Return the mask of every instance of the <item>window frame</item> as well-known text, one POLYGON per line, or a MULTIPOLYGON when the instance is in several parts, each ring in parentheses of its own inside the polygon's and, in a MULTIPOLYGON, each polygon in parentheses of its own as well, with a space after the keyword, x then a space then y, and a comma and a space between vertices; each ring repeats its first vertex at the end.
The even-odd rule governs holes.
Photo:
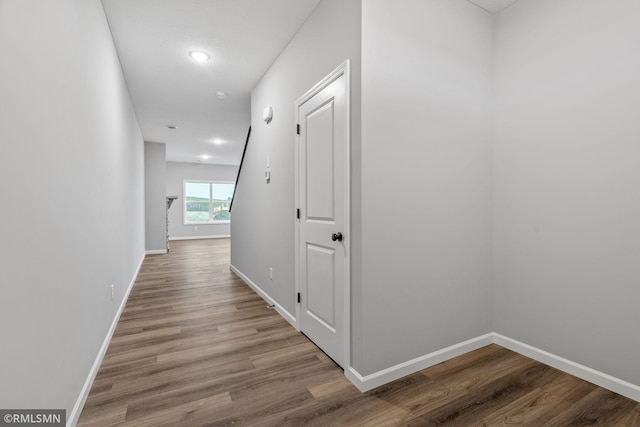
POLYGON ((198 183, 209 184, 209 217, 212 218, 213 213, 213 188, 214 184, 234 184, 234 195, 235 193, 235 181, 211 180, 203 180, 185 179, 183 182, 183 225, 205 225, 226 224, 230 223, 230 220, 215 220, 211 219, 208 221, 187 221, 187 192, 186 187, 188 183, 198 183))

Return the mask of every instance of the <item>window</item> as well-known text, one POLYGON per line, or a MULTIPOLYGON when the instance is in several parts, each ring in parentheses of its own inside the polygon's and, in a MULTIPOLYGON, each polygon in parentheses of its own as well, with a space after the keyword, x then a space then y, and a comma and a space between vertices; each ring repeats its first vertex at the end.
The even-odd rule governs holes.
POLYGON ((230 221, 230 215, 229 208, 233 195, 235 184, 230 183, 203 181, 184 181, 184 224, 193 224, 222 223, 230 221))

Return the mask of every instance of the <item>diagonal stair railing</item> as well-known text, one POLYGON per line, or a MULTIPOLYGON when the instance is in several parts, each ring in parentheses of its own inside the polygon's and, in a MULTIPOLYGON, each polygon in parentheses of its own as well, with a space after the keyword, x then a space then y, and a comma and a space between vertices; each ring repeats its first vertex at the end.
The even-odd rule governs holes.
POLYGON ((241 159, 236 179, 234 192, 232 198, 229 208, 229 212, 231 212, 235 198, 236 193, 242 168, 244 161, 247 148, 251 133, 251 125, 248 130, 248 132, 241 159))

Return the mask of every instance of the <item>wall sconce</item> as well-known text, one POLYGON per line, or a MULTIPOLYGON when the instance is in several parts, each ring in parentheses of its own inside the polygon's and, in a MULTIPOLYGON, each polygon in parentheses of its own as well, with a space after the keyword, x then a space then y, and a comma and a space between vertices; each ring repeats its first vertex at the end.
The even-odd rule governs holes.
POLYGON ((263 120, 264 120, 266 124, 268 124, 272 121, 273 115, 273 110, 272 106, 267 106, 263 111, 263 120))

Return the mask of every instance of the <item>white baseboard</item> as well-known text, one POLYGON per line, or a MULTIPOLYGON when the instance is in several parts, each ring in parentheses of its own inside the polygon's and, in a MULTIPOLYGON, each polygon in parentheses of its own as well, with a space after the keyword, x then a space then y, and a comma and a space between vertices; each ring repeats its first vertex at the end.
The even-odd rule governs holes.
MULTIPOLYGON (((399 364, 371 374, 363 376, 350 366, 345 369, 345 375, 362 393, 405 376, 480 348, 493 343, 538 361, 634 400, 640 402, 640 386, 628 382, 529 345, 496 333, 489 333, 399 364)), ((118 322, 144 260, 143 255, 109 330, 91 369, 75 405, 68 419, 67 427, 74 427, 78 420, 118 322)), ((295 328, 298 329, 296 318, 273 299, 256 284, 234 266, 230 264, 230 269, 262 298, 270 305, 274 306, 277 312, 295 328)), ((191 237, 187 239, 212 238, 217 237, 191 237)))
POLYGON ((362 393, 382 385, 429 367, 485 346, 493 343, 493 334, 490 333, 485 335, 442 349, 396 365, 386 369, 367 375, 363 376, 351 367, 345 370, 345 375, 362 393))
POLYGON ((640 402, 640 386, 625 381, 553 354, 499 334, 494 333, 494 343, 513 351, 570 374, 599 386, 640 402))
POLYGON ((195 236, 173 237, 169 237, 170 242, 171 241, 178 240, 189 240, 210 239, 217 239, 230 238, 230 235, 210 235, 208 236, 195 236))
POLYGON ((345 370, 345 375, 360 391, 365 392, 405 376, 493 343, 587 381, 636 401, 640 402, 640 386, 628 382, 537 348, 496 333, 490 333, 414 359, 362 377, 352 366, 345 370))
POLYGON ((279 304, 276 302, 265 292, 257 285, 253 282, 245 275, 232 265, 230 265, 230 269, 239 277, 250 287, 262 298, 270 305, 273 305, 278 313, 286 320, 295 328, 298 329, 296 318, 279 304))
POLYGON ((73 409, 67 420, 67 427, 75 427, 78 421, 87 398, 107 350, 112 337, 121 315, 127 302, 128 298, 137 278, 146 255, 144 253, 139 263, 113 320, 91 369, 73 409))
MULTIPOLYGON (((371 374, 363 376, 350 366, 345 369, 345 375, 361 392, 365 392, 387 383, 493 343, 523 355, 634 400, 640 402, 640 386, 628 382, 532 346, 497 333, 489 333, 399 364, 371 374)), ((105 354, 113 334, 144 260, 145 255, 151 252, 146 252, 139 264, 91 369, 75 405, 68 419, 67 427, 74 427, 77 423, 82 410, 105 354)), ((262 298, 270 305, 274 306, 278 313, 294 327, 298 329, 296 318, 279 304, 272 299, 268 294, 235 267, 230 264, 230 269, 262 298)), ((223 238, 229 236, 210 236, 208 237, 189 237, 183 239, 223 238)))
POLYGON ((162 254, 167 254, 167 250, 165 249, 163 250, 149 250, 145 251, 146 256, 147 255, 162 254))

